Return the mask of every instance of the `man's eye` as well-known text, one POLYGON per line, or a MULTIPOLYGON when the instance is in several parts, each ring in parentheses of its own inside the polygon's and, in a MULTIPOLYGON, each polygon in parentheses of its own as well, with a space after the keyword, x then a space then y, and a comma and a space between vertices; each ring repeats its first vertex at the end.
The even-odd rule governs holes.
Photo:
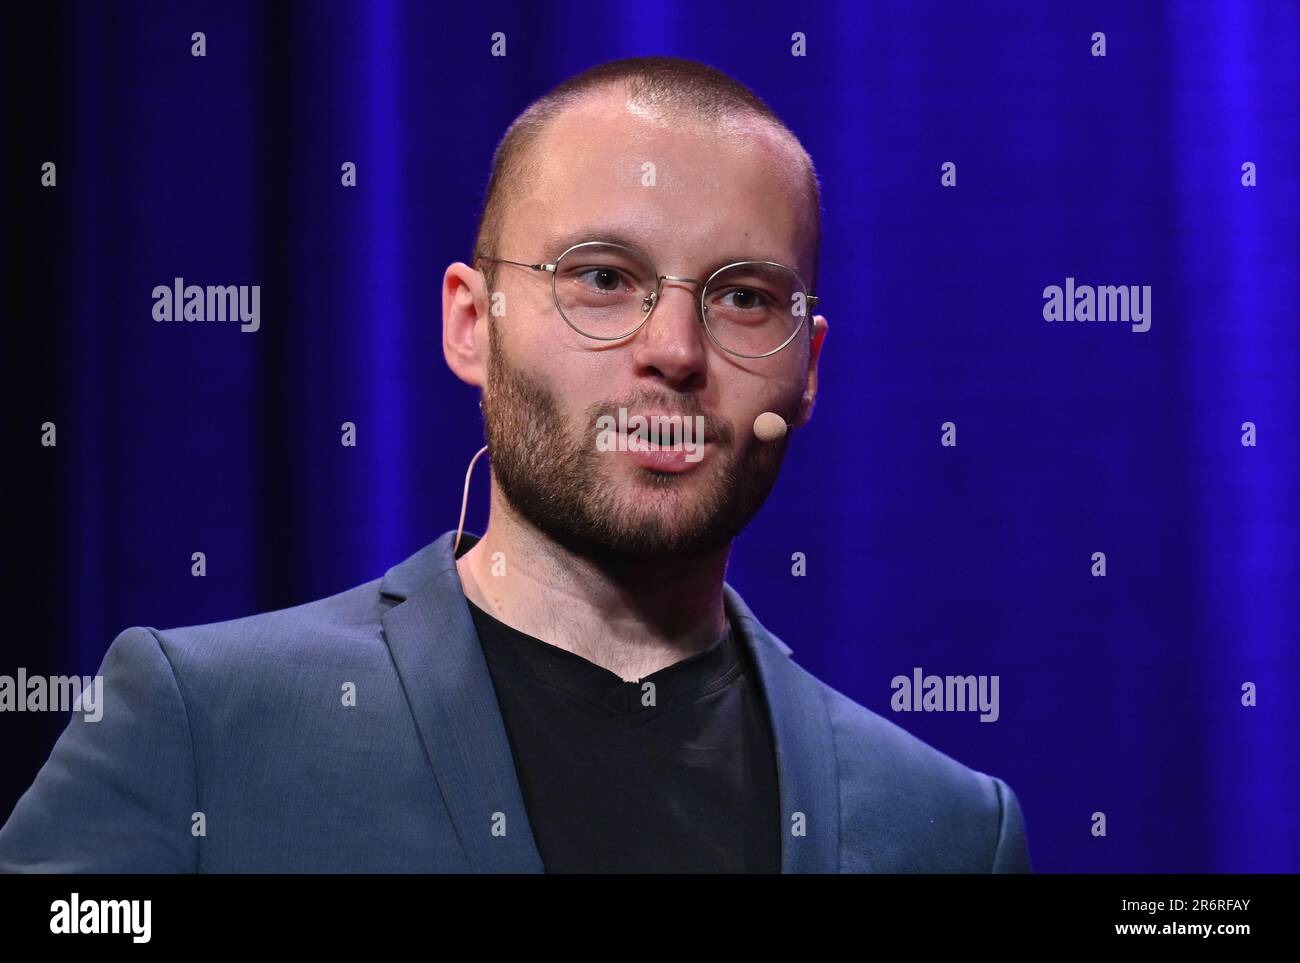
POLYGON ((621 274, 616 269, 602 267, 588 269, 580 274, 580 279, 586 284, 597 290, 611 292, 618 290, 623 280, 621 274))
POLYGON ((765 307, 770 299, 763 292, 750 288, 736 288, 723 294, 724 302, 729 296, 734 299, 725 306, 744 310, 750 310, 765 307))

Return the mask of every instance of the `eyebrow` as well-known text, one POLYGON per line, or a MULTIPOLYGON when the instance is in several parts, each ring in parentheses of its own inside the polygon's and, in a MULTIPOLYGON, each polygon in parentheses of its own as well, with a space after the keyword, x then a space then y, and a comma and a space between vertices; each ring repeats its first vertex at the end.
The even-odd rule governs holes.
MULTIPOLYGON (((643 254, 648 260, 654 262, 641 243, 618 228, 587 227, 571 231, 554 232, 543 239, 542 248, 546 259, 557 258, 561 253, 574 245, 588 241, 605 241, 631 248, 643 254)), ((792 263, 773 258, 751 254, 725 254, 714 258, 706 268, 703 277, 728 264, 745 261, 763 261, 774 260, 798 270, 792 263)))

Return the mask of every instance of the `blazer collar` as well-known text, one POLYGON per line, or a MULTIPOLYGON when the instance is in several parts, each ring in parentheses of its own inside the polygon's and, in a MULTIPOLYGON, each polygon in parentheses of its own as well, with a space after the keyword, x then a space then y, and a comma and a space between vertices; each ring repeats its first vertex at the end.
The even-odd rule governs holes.
MULTIPOLYGON (((449 531, 385 573, 379 593, 395 604, 382 615, 384 634, 412 710, 426 754, 472 872, 536 873, 544 870, 523 802, 507 735, 488 668, 463 591, 452 550, 456 532, 449 531)), ((752 655, 769 715, 776 752, 782 816, 782 871, 786 873, 835 872, 839 866, 839 794, 833 738, 819 682, 788 658, 792 649, 762 626, 738 593, 724 582, 724 603, 737 637, 752 655)), ((480 537, 465 531, 461 543, 471 547, 480 537)))

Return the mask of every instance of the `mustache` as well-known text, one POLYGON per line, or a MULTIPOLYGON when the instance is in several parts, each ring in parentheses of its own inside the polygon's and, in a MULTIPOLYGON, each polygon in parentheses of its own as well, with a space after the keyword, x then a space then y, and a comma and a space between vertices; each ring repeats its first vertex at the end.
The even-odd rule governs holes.
POLYGON ((589 405, 586 411, 588 425, 593 432, 597 430, 597 420, 606 415, 617 421, 620 408, 626 410, 628 419, 637 414, 677 417, 694 420, 697 416, 703 418, 704 437, 709 443, 722 447, 734 444, 734 431, 727 421, 706 410, 696 397, 688 400, 643 396, 631 399, 608 400, 589 405))

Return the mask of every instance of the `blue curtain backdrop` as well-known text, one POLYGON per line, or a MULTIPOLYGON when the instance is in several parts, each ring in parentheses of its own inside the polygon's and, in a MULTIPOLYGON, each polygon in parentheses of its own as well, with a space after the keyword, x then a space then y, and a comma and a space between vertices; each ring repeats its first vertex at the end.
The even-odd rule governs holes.
MULTIPOLYGON (((1200 2, 1066 4, 832 3, 243 3, 94 3, 7 8, 3 16, 4 139, 3 560, 5 614, 0 673, 94 674, 111 639, 128 625, 183 626, 298 604, 376 577, 456 523, 464 468, 483 438, 475 393, 447 371, 440 350, 442 271, 468 255, 492 149, 511 118, 553 84, 593 64, 628 55, 669 54, 707 61, 754 87, 805 142, 824 182, 821 302, 829 322, 816 416, 794 439, 777 491, 736 545, 728 577, 811 673, 970 766, 1005 777, 1021 796, 1037 870, 1050 871, 1296 871, 1300 866, 1298 654, 1300 440, 1300 11, 1294 3, 1200 2), (261 328, 155 323, 151 290, 179 276, 189 283, 261 285, 261 328), (968 713, 892 713, 890 679, 925 672, 1000 676, 1001 717, 993 724, 968 713), (1069 277, 1081 284, 1151 285, 1151 328, 1044 321, 1043 289, 1069 277), (358 447, 340 446, 342 422, 356 422, 358 447), (940 446, 940 425, 957 424, 958 447, 940 446), (192 552, 207 553, 207 577, 191 577, 192 552), (39 444, 43 422, 57 423, 57 447, 39 444), (941 164, 957 164, 957 187, 940 186, 941 164), (192 32, 206 33, 206 57, 191 57, 192 32), (807 57, 790 55, 794 32, 807 34, 807 57), (358 165, 355 189, 339 182, 346 161, 358 165), (1091 575, 1093 552, 1106 552, 1107 576, 1091 575), (44 162, 57 164, 57 186, 40 185, 44 162), (807 554, 807 576, 791 575, 793 552, 807 554), (1092 813, 1106 813, 1107 836, 1092 836, 1092 813), (1257 424, 1258 445, 1240 443, 1245 421, 1257 424), (495 31, 506 34, 507 56, 490 55, 495 31), (1095 31, 1106 33, 1106 57, 1091 56, 1095 31), (1257 165, 1258 186, 1242 186, 1244 163, 1257 165), (1258 706, 1241 705, 1246 682, 1258 686, 1258 706)), ((37 773, 67 716, 0 716, 0 818, 37 773)), ((487 485, 478 476, 466 527, 483 530, 487 485)))

